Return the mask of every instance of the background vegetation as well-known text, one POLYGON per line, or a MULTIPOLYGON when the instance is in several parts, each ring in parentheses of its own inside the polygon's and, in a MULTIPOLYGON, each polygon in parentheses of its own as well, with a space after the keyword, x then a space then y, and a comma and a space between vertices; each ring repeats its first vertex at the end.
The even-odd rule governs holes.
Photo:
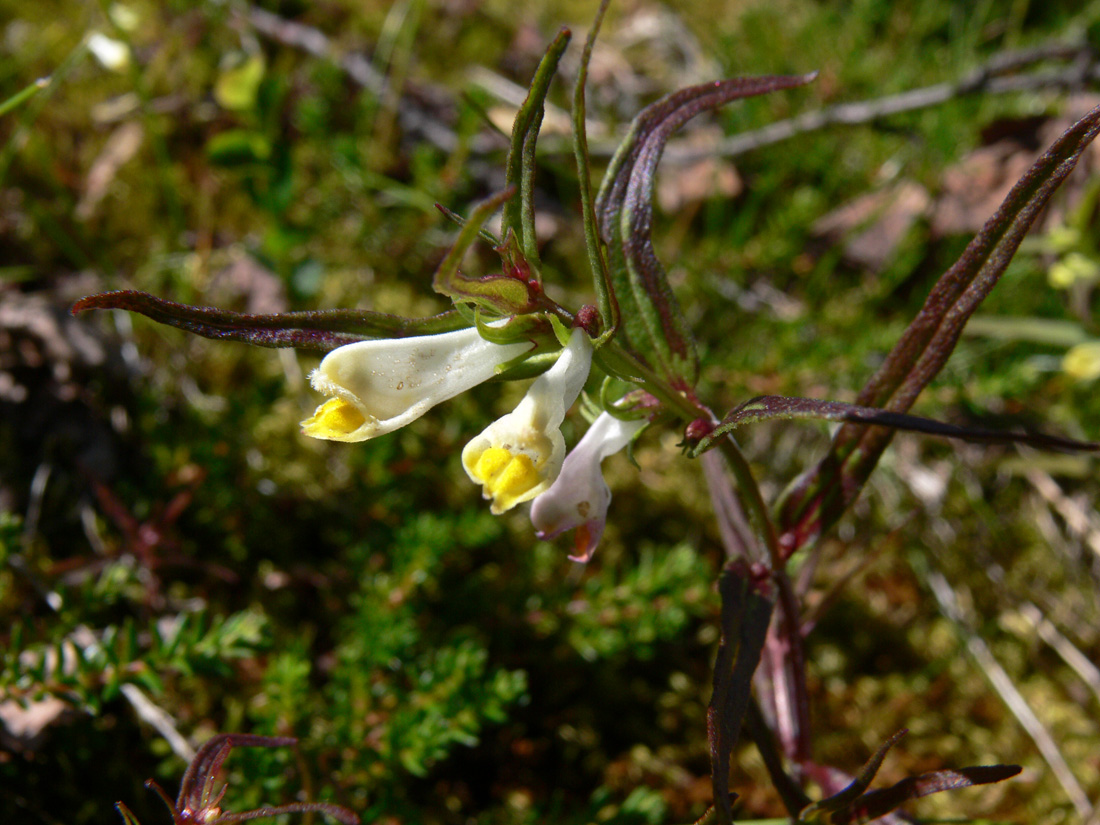
MULTIPOLYGON (((301 439, 297 424, 318 402, 302 378, 316 358, 197 339, 120 314, 68 318, 72 299, 104 288, 138 288, 182 302, 260 312, 350 306, 421 315, 440 310, 429 278, 454 233, 432 204, 459 210, 500 186, 507 143, 486 122, 505 128, 536 63, 559 24, 583 31, 595 9, 581 2, 284 3, 253 7, 238 3, 0 2, 0 100, 52 73, 52 85, 0 119, 0 650, 4 650, 0 740, 0 816, 7 822, 110 822, 120 798, 148 825, 167 816, 141 782, 152 775, 173 791, 186 762, 163 734, 173 729, 195 743, 220 730, 299 736, 302 750, 242 750, 233 755, 226 805, 237 810, 307 792, 352 807, 368 822, 685 822, 710 803, 705 717, 717 629, 716 573, 723 560, 699 466, 678 456, 675 431, 646 436, 634 457, 608 461, 616 502, 596 561, 575 569, 562 547, 536 541, 523 514, 491 517, 460 469, 462 443, 511 400, 484 386, 390 436, 355 447, 301 439)), ((882 782, 941 766, 1016 761, 1027 769, 1019 781, 921 803, 922 816, 964 811, 1004 820, 1055 823, 1083 817, 992 681, 976 637, 1044 727, 1087 801, 1100 800, 1100 537, 1095 460, 898 436, 861 503, 829 540, 817 573, 823 613, 809 641, 818 762, 852 771, 897 728, 912 730, 881 772, 882 782)), ((724 408, 763 393, 851 399, 917 309, 931 286, 1068 113, 1095 102, 1086 83, 1077 88, 972 95, 860 125, 830 127, 729 160, 666 161, 655 241, 701 342, 705 393, 724 408)), ((680 145, 712 159, 722 139, 799 113, 961 79, 1003 51, 1085 39, 1100 17, 1100 3, 743 2, 615 5, 592 64, 590 102, 593 146, 604 155, 638 108, 675 87, 736 74, 821 72, 815 85, 737 104, 690 127, 680 145)), ((1095 441, 1100 403, 1088 351, 1066 364, 1067 349, 1098 336, 1093 289, 1099 270, 1094 149, 915 412, 963 423, 1034 424, 1095 441)), ((540 159, 544 274, 563 304, 591 301, 566 124, 549 114, 540 159)), ((747 432, 744 445, 772 498, 824 449, 827 432, 814 424, 773 424, 747 432)), ((736 760, 742 820, 783 815, 755 751, 746 746, 736 760)), ((564 83, 550 98, 567 108, 564 83)))

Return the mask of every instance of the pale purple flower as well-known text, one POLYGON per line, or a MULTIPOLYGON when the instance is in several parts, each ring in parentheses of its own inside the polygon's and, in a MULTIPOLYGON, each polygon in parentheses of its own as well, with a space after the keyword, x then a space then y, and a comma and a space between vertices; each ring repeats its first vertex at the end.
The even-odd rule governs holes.
POLYGON ((532 503, 531 520, 540 538, 550 539, 567 530, 576 529, 574 543, 576 554, 569 557, 572 561, 588 562, 602 535, 612 494, 602 476, 601 465, 603 459, 623 449, 647 423, 645 419, 621 420, 604 411, 596 419, 580 441, 566 457, 560 472, 552 485, 532 503))

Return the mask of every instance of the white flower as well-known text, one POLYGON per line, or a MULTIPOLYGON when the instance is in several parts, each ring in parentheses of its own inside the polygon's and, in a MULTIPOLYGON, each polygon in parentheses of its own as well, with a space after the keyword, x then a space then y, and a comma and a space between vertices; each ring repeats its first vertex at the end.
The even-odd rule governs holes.
POLYGON ((391 432, 415 420, 436 404, 451 398, 493 377, 499 366, 529 350, 534 344, 528 341, 502 345, 483 340, 475 327, 441 334, 406 338, 369 340, 342 346, 330 352, 310 375, 312 386, 319 392, 333 397, 317 408, 313 416, 301 423, 303 433, 316 438, 347 442, 362 441, 391 432))
POLYGON ((90 34, 86 42, 88 48, 103 67, 111 71, 120 72, 128 67, 130 60, 130 50, 126 43, 116 40, 97 31, 90 34))
POLYGON ((535 381, 514 411, 497 420, 466 445, 462 453, 463 466, 472 480, 482 485, 484 497, 492 501, 491 513, 500 514, 546 490, 558 475, 565 455, 565 443, 560 428, 566 413, 581 391, 589 373, 593 349, 591 341, 582 329, 574 329, 568 344, 562 351, 554 365, 535 381))
POLYGON ((645 419, 624 421, 603 412, 565 459, 561 472, 547 491, 534 500, 530 517, 540 538, 549 539, 569 529, 576 529, 575 539, 576 555, 568 558, 580 562, 587 562, 601 538, 611 497, 610 491, 602 476, 600 466, 603 459, 624 448, 647 423, 645 419))

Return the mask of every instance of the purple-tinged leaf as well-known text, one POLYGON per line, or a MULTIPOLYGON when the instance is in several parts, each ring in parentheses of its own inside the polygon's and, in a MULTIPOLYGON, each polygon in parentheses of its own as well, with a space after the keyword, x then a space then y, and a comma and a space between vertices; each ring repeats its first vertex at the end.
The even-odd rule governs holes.
POLYGON ((888 752, 908 731, 901 730, 884 743, 862 767, 854 780, 840 792, 805 807, 798 816, 798 823, 828 823, 832 825, 868 822, 887 815, 907 801, 938 792, 975 785, 995 783, 1019 774, 1021 768, 1011 765, 980 766, 953 770, 941 770, 907 778, 886 789, 866 792, 882 764, 888 752))
POLYGON ((432 334, 460 329, 467 324, 454 310, 430 318, 414 319, 362 310, 328 310, 260 315, 239 313, 215 308, 185 305, 162 299, 140 291, 126 290, 91 295, 77 301, 70 310, 74 314, 91 309, 121 309, 145 315, 155 321, 212 339, 239 341, 263 347, 288 347, 326 352, 348 343, 374 338, 390 338, 432 334))
POLYGON ((759 662, 771 617, 773 602, 765 593, 767 582, 750 571, 747 565, 735 562, 726 566, 719 579, 719 590, 721 597, 721 639, 714 671, 714 690, 707 714, 708 737, 711 751, 714 804, 718 822, 727 825, 732 822, 731 795, 729 789, 730 760, 751 698, 752 677, 759 662))
POLYGON ((958 426, 912 415, 840 402, 795 397, 761 396, 744 403, 727 414, 715 428, 700 440, 692 450, 692 455, 696 456, 714 447, 721 438, 738 427, 773 420, 809 419, 833 421, 857 424, 873 424, 892 429, 924 433, 936 436, 990 443, 1021 443, 1044 449, 1067 451, 1100 451, 1100 443, 1084 442, 1057 436, 1032 433, 1017 433, 958 426))
MULTIPOLYGON (((184 774, 177 799, 173 802, 155 781, 149 779, 145 784, 159 795, 170 810, 175 825, 194 825, 200 823, 215 825, 273 817, 288 813, 322 813, 345 825, 359 825, 361 819, 352 811, 336 804, 315 802, 298 802, 274 806, 265 806, 241 812, 225 812, 219 807, 227 787, 218 781, 221 768, 234 747, 283 747, 295 745, 298 740, 292 737, 272 737, 249 734, 217 734, 207 741, 198 751, 184 774)), ((134 818, 124 804, 118 803, 117 807, 127 824, 134 818)))
POLYGON ((513 315, 532 311, 541 295, 541 286, 524 261, 521 268, 516 261, 523 261, 511 229, 506 232, 503 244, 498 250, 505 262, 505 272, 475 278, 464 276, 458 271, 465 253, 477 238, 482 226, 498 208, 512 197, 515 191, 514 186, 508 188, 476 205, 469 218, 462 227, 458 238, 439 265, 433 280, 433 289, 454 301, 469 303, 488 310, 495 315, 513 315))
POLYGON ((809 805, 800 813, 798 822, 831 821, 830 815, 847 809, 857 801, 870 785, 881 766, 889 750, 908 733, 907 729, 903 729, 892 736, 883 744, 861 768, 853 781, 837 794, 809 805))
POLYGON ((1010 778, 1020 773, 1021 767, 1013 765, 973 766, 955 770, 942 770, 906 778, 890 788, 866 793, 855 801, 850 808, 833 813, 829 821, 837 825, 846 825, 850 823, 865 823, 884 816, 909 801, 939 792, 980 785, 996 783, 1010 778))
POLYGON ((296 744, 298 740, 292 737, 272 737, 250 734, 223 734, 214 735, 204 743, 190 763, 181 781, 180 791, 177 806, 181 808, 189 807, 194 811, 208 806, 212 787, 217 775, 233 747, 284 747, 296 744))
MULTIPOLYGON (((998 210, 955 263, 934 286, 924 306, 855 401, 856 405, 906 413, 922 390, 945 365, 967 321, 1000 278, 1032 223, 1100 130, 1100 106, 1069 128, 1014 186, 998 210)), ((824 530, 829 528, 855 499, 892 437, 892 430, 849 423, 839 429, 826 456, 788 491, 779 508, 782 551, 788 555, 816 538, 824 530)))
POLYGON ((815 75, 799 76, 768 76, 725 80, 682 89, 648 106, 636 117, 626 138, 616 151, 596 199, 595 210, 602 242, 607 245, 611 280, 619 306, 626 346, 677 386, 688 390, 697 380, 698 366, 694 343, 652 245, 651 232, 656 168, 668 138, 695 115, 737 99, 807 84, 815 75))

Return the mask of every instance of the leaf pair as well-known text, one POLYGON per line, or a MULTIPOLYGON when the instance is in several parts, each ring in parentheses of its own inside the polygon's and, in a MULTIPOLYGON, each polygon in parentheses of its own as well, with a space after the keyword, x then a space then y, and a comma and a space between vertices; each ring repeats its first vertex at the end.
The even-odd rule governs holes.
POLYGON ((886 789, 867 791, 890 749, 907 734, 903 729, 888 739, 863 766, 852 783, 835 795, 806 806, 799 814, 797 823, 828 823, 832 825, 843 825, 868 822, 886 815, 908 801, 939 792, 978 785, 1000 782, 1020 773, 1021 767, 1014 765, 998 765, 939 770, 907 778, 886 789))
MULTIPOLYGON (((892 437, 894 428, 922 429, 909 416, 889 420, 880 413, 866 415, 860 408, 879 408, 896 417, 910 409, 919 394, 940 371, 956 345, 966 323, 1003 274, 1032 223, 1100 131, 1100 107, 1096 107, 1066 131, 1027 171, 954 265, 937 282, 919 313, 846 413, 819 401, 820 417, 847 422, 836 433, 828 453, 788 491, 778 511, 782 547, 787 555, 812 541, 835 522, 857 496, 892 437), (886 427, 865 427, 863 423, 884 423, 886 427)), ((1020 441, 1058 448, 1097 450, 1098 445, 1044 437, 1004 435, 1001 440, 1020 441)), ((977 437, 988 440, 990 433, 982 431, 977 437)), ((941 435, 952 435, 942 429, 948 425, 939 425, 941 435)))
POLYGON ((816 76, 811 74, 799 76, 768 76, 731 79, 685 88, 665 97, 643 110, 634 120, 626 137, 615 153, 595 201, 595 214, 601 242, 606 245, 609 287, 618 308, 624 344, 678 389, 691 389, 698 378, 698 361, 694 342, 652 244, 653 197, 658 163, 668 138, 692 117, 734 100, 804 85, 816 76))
POLYGON ((433 283, 434 290, 458 302, 468 302, 502 315, 510 315, 534 311, 542 301, 538 248, 535 233, 534 187, 536 145, 550 84, 571 35, 568 29, 562 28, 540 62, 525 100, 514 119, 509 152, 506 163, 506 189, 476 206, 468 221, 464 221, 459 238, 437 270, 433 283), (490 216, 502 206, 502 242, 495 247, 502 260, 504 273, 473 278, 460 275, 458 268, 464 255, 490 216))
POLYGON ((731 801, 736 795, 729 792, 730 762, 751 697, 753 675, 761 657, 774 604, 765 582, 754 576, 744 564, 733 563, 723 570, 718 583, 721 600, 721 638, 715 666, 713 695, 707 713, 707 724, 712 762, 712 779, 716 813, 720 824, 732 823, 731 801))

